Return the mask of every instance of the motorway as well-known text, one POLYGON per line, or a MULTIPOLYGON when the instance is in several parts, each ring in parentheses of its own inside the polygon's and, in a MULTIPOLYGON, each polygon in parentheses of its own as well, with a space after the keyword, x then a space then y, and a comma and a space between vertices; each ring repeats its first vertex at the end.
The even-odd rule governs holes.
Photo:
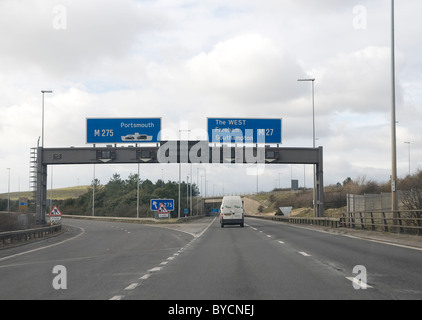
POLYGON ((331 300, 406 299, 422 299, 422 252, 420 248, 398 246, 264 220, 251 218, 245 218, 245 227, 229 226, 221 229, 217 219, 210 217, 186 224, 155 226, 141 224, 71 219, 63 219, 68 231, 57 237, 13 248, 0 250, 0 299, 63 300, 71 299, 94 300, 246 300, 327 299, 331 300), (53 272, 56 266, 65 267, 60 271, 53 272))

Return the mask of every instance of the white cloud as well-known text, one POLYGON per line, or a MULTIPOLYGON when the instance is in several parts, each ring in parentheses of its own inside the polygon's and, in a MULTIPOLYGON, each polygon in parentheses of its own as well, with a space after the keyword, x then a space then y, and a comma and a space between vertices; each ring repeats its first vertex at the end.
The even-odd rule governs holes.
MULTIPOLYGON (((335 58, 322 65, 322 69, 314 71, 318 76, 317 86, 319 86, 321 112, 346 111, 362 114, 377 112, 381 113, 386 112, 391 104, 391 52, 390 48, 380 47, 368 47, 361 50, 345 54, 340 54, 335 58)), ((397 63, 397 70, 403 69, 404 61, 403 56, 398 56, 397 63)), ((402 89, 398 81, 397 90, 397 101, 402 101, 402 89)))
POLYGON ((110 58, 118 59, 123 58, 142 34, 159 27, 161 16, 158 12, 152 12, 130 0, 115 1, 109 0, 73 1, 31 1, 25 0, 17 2, 7 0, 0 3, 0 36, 5 49, 0 53, 2 57, 13 64, 8 68, 19 69, 34 68, 58 76, 62 76, 66 74, 79 75, 103 59, 110 58), (66 26, 63 30, 54 25, 60 13, 66 16, 66 26), (58 6, 66 11, 55 10, 58 6))
MULTIPOLYGON (((206 117, 282 117, 284 146, 312 146, 311 84, 297 82, 298 77, 315 77, 315 104, 317 144, 323 145, 325 150, 325 180, 327 184, 366 174, 370 178, 388 180, 390 168, 390 135, 389 131, 390 93, 389 6, 379 0, 356 3, 336 0, 230 1, 115 1, 111 0, 73 1, 2 0, 0 4, 0 36, 2 40, 0 55, 0 138, 3 152, 0 156, 0 181, 4 181, 7 171, 1 168, 12 167, 13 178, 19 173, 22 187, 29 174, 29 148, 34 147, 41 132, 41 90, 54 90, 53 94, 45 97, 45 141, 47 146, 85 146, 85 117, 163 117, 163 127, 170 132, 178 132, 180 121, 188 121, 193 136, 201 136, 206 126, 206 117), (359 3, 367 9, 367 30, 356 30, 353 25, 353 7, 359 3), (66 30, 54 29, 55 5, 66 8, 66 30)), ((397 103, 399 172, 407 172, 407 146, 404 141, 412 140, 412 169, 422 164, 420 121, 422 109, 419 72, 421 61, 420 29, 413 27, 422 3, 414 0, 404 0, 397 4, 397 103)), ((55 170, 56 186, 75 183, 73 168, 55 170)), ((259 182, 263 189, 274 187, 278 168, 271 168, 259 182)), ((243 170, 232 189, 248 187, 253 192, 256 187, 243 170)), ((104 166, 96 172, 103 175, 102 181, 107 182, 111 171, 129 172, 131 167, 104 166)), ((208 176, 218 181, 220 174, 234 168, 220 168, 208 176)), ((91 168, 81 168, 87 183, 91 180, 91 168)), ((289 180, 290 169, 280 166, 285 183, 289 180)), ((148 174, 159 179, 162 171, 148 168, 148 174)), ((12 179, 12 189, 17 189, 16 179, 12 179)), ((8 186, 3 183, 0 187, 0 193, 8 186)), ((309 169, 307 180, 312 180, 309 169)), ((170 178, 173 169, 168 168, 170 178)))

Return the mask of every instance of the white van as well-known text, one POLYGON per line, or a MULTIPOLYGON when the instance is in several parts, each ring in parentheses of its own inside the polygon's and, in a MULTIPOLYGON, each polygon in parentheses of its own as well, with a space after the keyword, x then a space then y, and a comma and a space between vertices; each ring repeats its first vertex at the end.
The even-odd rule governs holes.
POLYGON ((244 213, 243 202, 240 196, 224 196, 220 210, 220 222, 222 229, 226 225, 235 225, 239 224, 242 227, 244 227, 244 213))

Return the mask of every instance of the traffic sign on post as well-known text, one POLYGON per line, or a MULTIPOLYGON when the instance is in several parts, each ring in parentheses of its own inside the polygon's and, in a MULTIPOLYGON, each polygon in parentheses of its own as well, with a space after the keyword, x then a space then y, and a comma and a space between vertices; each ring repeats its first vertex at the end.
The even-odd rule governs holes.
POLYGON ((51 223, 55 223, 61 221, 62 214, 58 208, 57 206, 54 206, 52 210, 51 210, 49 214, 50 220, 51 223))
POLYGON ((52 210, 50 211, 49 216, 60 216, 61 218, 62 214, 58 208, 57 206, 54 206, 52 210))
POLYGON ((126 118, 103 118, 91 119, 87 118, 86 126, 87 128, 87 143, 144 143, 148 142, 152 143, 156 143, 160 142, 161 118, 136 118, 132 119, 126 118))
POLYGON ((250 119, 208 118, 208 130, 209 142, 214 143, 257 143, 278 144, 282 144, 282 119, 250 119))
POLYGON ((154 199, 150 201, 150 210, 153 211, 158 211, 163 207, 168 211, 174 211, 174 199, 154 199))

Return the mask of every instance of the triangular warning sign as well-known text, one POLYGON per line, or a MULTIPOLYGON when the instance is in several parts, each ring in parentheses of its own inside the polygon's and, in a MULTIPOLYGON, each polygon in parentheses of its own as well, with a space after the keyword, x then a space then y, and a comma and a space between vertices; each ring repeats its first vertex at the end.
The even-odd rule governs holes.
POLYGON ((158 211, 160 213, 169 213, 169 212, 163 203, 160 203, 160 205, 158 211))
POLYGON ((62 214, 58 208, 57 206, 54 206, 52 210, 50 211, 49 216, 61 216, 62 214))

